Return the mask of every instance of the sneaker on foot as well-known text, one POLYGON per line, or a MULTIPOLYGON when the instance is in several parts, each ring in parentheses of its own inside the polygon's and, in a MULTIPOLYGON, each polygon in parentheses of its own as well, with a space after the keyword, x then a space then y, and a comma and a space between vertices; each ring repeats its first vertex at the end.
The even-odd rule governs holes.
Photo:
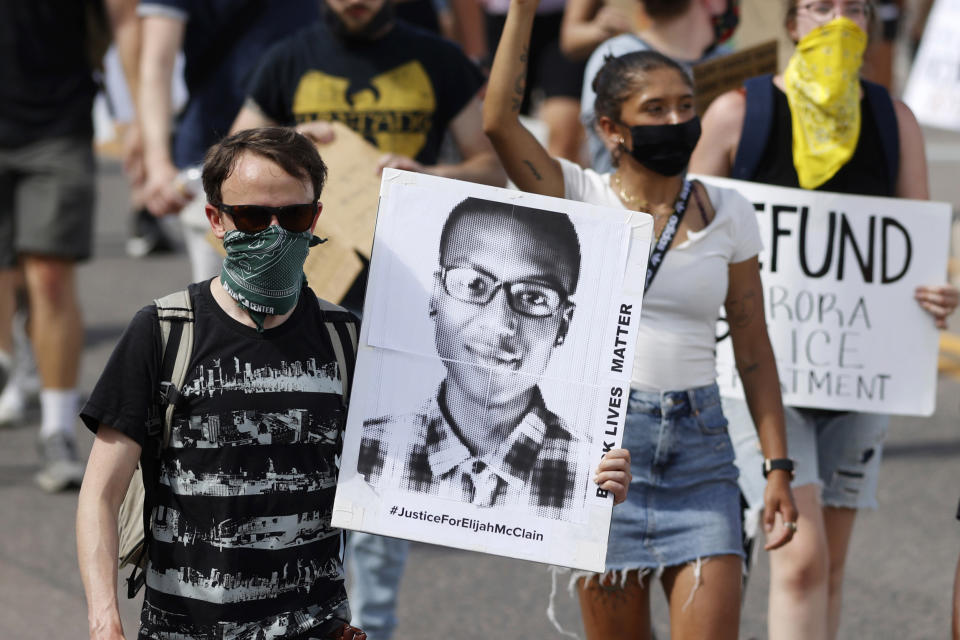
POLYGON ((84 467, 77 454, 75 441, 66 435, 59 433, 42 440, 40 444, 43 467, 34 477, 35 483, 46 492, 53 493, 80 486, 83 477, 84 467))
POLYGON ((143 208, 134 213, 133 229, 131 235, 128 239, 125 246, 126 252, 130 257, 141 258, 152 254, 171 253, 174 248, 172 242, 162 228, 159 220, 150 213, 147 209, 143 208))
POLYGON ((0 351, 0 391, 2 391, 6 386, 13 372, 13 360, 6 352, 0 351))
POLYGON ((5 387, 0 395, 0 428, 16 426, 20 425, 25 419, 26 407, 27 400, 23 391, 17 384, 16 378, 5 387))

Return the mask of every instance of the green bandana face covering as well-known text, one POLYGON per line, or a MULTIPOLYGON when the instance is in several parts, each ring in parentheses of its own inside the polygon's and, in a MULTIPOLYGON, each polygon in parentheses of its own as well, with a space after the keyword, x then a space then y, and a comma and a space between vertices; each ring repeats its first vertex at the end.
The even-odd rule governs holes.
POLYGON ((271 225, 265 230, 255 233, 246 233, 235 230, 227 232, 224 237, 224 248, 226 252, 220 280, 227 293, 246 309, 261 333, 266 315, 281 315, 290 311, 296 306, 301 288, 304 281, 303 266, 310 248, 324 241, 307 231, 297 233, 288 231, 277 225, 271 225))

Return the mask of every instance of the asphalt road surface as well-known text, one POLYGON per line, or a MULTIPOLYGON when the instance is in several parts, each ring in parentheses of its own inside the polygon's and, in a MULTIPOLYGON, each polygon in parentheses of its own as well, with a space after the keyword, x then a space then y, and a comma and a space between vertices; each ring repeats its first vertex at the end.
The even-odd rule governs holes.
MULTIPOLYGON (((952 582, 960 545, 960 524, 954 517, 960 492, 957 470, 960 457, 960 339, 950 335, 944 342, 936 415, 929 419, 894 419, 885 453, 879 488, 880 511, 862 513, 853 531, 840 638, 939 639, 948 636, 952 582)), ((0 433, 0 639, 86 639, 86 605, 76 563, 74 527, 76 492, 49 496, 34 488, 31 477, 39 464, 35 444, 39 415, 34 410, 26 424, 0 433)), ((425 545, 414 545, 400 594, 398 638, 560 638, 546 617, 552 578, 546 566, 425 545)), ((86 321, 86 343, 80 387, 91 389, 115 342, 135 311, 158 295, 186 286, 190 272, 183 254, 131 259, 122 250, 129 226, 126 188, 116 161, 103 160, 100 167, 100 197, 96 230, 96 259, 80 269, 78 279, 86 321)), ((955 178, 960 160, 960 135, 932 135, 931 172, 935 198, 960 203, 960 186, 955 178)), ((765 615, 768 561, 762 552, 753 570, 743 608, 741 638, 766 637, 765 615)), ((580 631, 578 607, 562 580, 556 597, 558 617, 567 628, 580 631)), ((139 601, 122 601, 127 637, 135 638, 139 601)), ((668 637, 665 604, 658 588, 653 609, 659 638, 668 637)), ((77 423, 83 451, 88 452, 92 437, 77 423)))

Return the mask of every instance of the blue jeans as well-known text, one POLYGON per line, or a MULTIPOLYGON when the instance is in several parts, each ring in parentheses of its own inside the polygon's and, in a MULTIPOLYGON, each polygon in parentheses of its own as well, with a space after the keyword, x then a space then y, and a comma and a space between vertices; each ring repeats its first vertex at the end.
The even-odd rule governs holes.
POLYGON ((742 555, 739 494, 733 448, 727 430, 727 421, 722 413, 717 385, 713 385, 681 391, 649 392, 631 389, 622 447, 630 449, 632 480, 627 500, 613 510, 606 564, 608 570, 651 570, 680 565, 713 555, 742 555))
POLYGON ((348 594, 352 615, 352 624, 364 630, 370 640, 390 640, 396 627, 396 600, 409 548, 409 541, 355 531, 348 533, 346 561, 353 580, 348 594))

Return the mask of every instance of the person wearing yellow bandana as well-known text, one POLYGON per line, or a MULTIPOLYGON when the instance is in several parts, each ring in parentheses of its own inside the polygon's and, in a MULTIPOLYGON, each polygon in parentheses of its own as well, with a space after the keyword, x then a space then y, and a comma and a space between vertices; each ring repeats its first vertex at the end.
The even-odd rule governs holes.
POLYGON ((849 18, 842 16, 826 24, 815 28, 797 44, 797 50, 790 60, 783 77, 784 90, 790 107, 793 136, 793 159, 800 186, 806 189, 815 189, 829 180, 853 157, 860 134, 861 124, 859 71, 867 41, 866 32, 849 18))
MULTIPOLYGON (((750 79, 742 89, 717 97, 703 117, 703 134, 691 161, 690 172, 732 177, 783 186, 856 194, 919 199, 929 199, 928 177, 921 130, 910 109, 879 86, 860 79, 860 67, 874 10, 871 2, 848 0, 788 0, 785 25, 797 47, 782 75, 750 79)), ((835 638, 839 627, 843 576, 849 542, 858 508, 876 508, 877 475, 889 418, 883 415, 803 409, 787 406, 785 410, 788 449, 797 466, 792 486, 800 514, 794 543, 772 553, 768 619, 769 637, 775 640, 798 638, 817 640, 835 638)), ((952 285, 918 286, 914 297, 940 328, 946 328, 946 319, 957 306, 958 292, 952 285)), ((745 495, 752 476, 760 476, 760 461, 748 460, 749 434, 740 439, 734 431, 748 417, 743 403, 724 400, 724 411, 730 419, 745 495)))

